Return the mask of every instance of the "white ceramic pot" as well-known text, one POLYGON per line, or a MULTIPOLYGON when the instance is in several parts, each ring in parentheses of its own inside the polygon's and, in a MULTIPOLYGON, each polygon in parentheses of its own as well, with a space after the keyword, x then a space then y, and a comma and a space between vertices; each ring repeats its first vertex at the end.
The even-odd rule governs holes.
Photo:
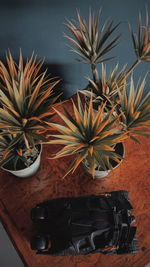
MULTIPOLYGON (((95 170, 95 173, 94 178, 103 178, 107 176, 108 176, 108 174, 112 171, 110 170, 105 171, 103 170, 95 170)), ((91 175, 91 171, 89 167, 83 163, 83 165, 85 169, 87 172, 88 173, 91 175)), ((124 159, 125 153, 125 149, 124 144, 120 143, 118 145, 120 144, 122 147, 123 152, 121 156, 123 156, 124 159)), ((113 167, 113 170, 117 168, 121 163, 123 160, 122 160, 118 163, 115 164, 117 165, 113 167)))
MULTIPOLYGON (((94 178, 99 178, 97 179, 102 178, 103 178, 107 176, 110 172, 112 170, 104 171, 95 170, 94 178)), ((91 171, 90 170, 86 165, 87 171, 90 175, 91 173, 91 171)))
POLYGON ((37 158, 34 162, 33 164, 26 168, 19 170, 14 171, 12 170, 7 169, 3 167, 0 167, 4 170, 11 173, 12 174, 20 178, 27 178, 35 174, 37 171, 40 165, 41 157, 42 150, 42 146, 41 144, 40 152, 37 158))

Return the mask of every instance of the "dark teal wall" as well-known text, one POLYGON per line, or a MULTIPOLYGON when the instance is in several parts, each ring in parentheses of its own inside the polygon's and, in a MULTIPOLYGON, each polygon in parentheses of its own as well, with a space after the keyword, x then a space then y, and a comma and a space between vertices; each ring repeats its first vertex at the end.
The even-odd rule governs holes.
MULTIPOLYGON (((64 24, 66 18, 76 18, 76 8, 80 10, 81 14, 88 17, 89 6, 95 11, 98 11, 102 6, 102 23, 109 17, 113 18, 115 23, 122 22, 118 31, 122 33, 120 44, 115 48, 111 54, 117 56, 114 60, 107 63, 108 70, 112 68, 118 61, 121 67, 125 62, 130 66, 135 59, 135 57, 129 32, 128 22, 132 23, 134 30, 137 31, 138 14, 140 10, 144 19, 145 13, 145 5, 147 5, 150 15, 150 5, 149 0, 84 0, 40 0, 0 0, 0 55, 2 59, 8 48, 9 48, 16 59, 19 53, 19 49, 21 47, 24 57, 30 56, 33 50, 37 53, 40 58, 45 57, 46 64, 49 64, 51 73, 59 75, 64 81, 64 87, 65 93, 68 97, 87 84, 85 77, 91 74, 88 67, 79 63, 74 60, 75 56, 74 54, 70 52, 67 46, 67 41, 63 36, 63 32, 66 31, 64 24)), ((142 63, 136 70, 135 79, 145 74, 149 69, 149 63, 142 63)))

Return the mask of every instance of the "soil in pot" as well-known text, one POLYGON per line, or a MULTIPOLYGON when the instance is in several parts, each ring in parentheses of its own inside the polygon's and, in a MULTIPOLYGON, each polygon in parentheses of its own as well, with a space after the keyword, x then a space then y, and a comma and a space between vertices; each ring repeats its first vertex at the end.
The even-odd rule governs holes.
MULTIPOLYGON (((121 156, 125 155, 124 154, 124 147, 122 143, 119 143, 115 145, 115 153, 116 153, 121 156)), ((112 165, 113 168, 117 167, 118 163, 115 161, 111 159, 109 160, 111 165, 112 165)))
POLYGON ((41 151, 41 145, 39 144, 40 145, 36 145, 37 152, 35 157, 35 155, 29 155, 31 156, 26 155, 26 157, 31 164, 28 165, 30 166, 25 165, 25 163, 20 159, 18 159, 16 166, 16 168, 14 168, 14 161, 12 160, 8 161, 7 163, 3 165, 3 168, 8 170, 11 171, 17 171, 22 170, 29 167, 35 162, 41 151))
MULTIPOLYGON (((114 148, 115 148, 115 153, 121 156, 125 155, 124 154, 124 145, 121 143, 117 143, 114 148)), ((120 163, 117 162, 111 159, 109 161, 113 168, 117 167, 121 162, 120 160, 120 163)), ((95 170, 104 171, 103 169, 97 167, 95 170)))

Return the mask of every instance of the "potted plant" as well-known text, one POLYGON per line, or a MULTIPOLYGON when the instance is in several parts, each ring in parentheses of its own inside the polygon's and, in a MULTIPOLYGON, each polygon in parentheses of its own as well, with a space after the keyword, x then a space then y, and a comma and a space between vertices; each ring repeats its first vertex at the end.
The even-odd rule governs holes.
POLYGON ((104 116, 105 103, 101 105, 95 114, 93 107, 92 99, 91 97, 89 106, 85 104, 84 106, 81 101, 79 94, 77 106, 75 104, 72 100, 73 108, 73 112, 74 118, 68 112, 65 108, 63 113, 55 109, 55 111, 61 119, 65 122, 66 126, 60 124, 54 123, 48 123, 49 126, 56 130, 62 134, 57 134, 49 135, 49 144, 61 144, 64 146, 56 155, 52 157, 53 159, 67 156, 71 155, 75 155, 75 158, 65 176, 71 172, 73 173, 78 166, 82 161, 87 171, 91 173, 93 178, 96 177, 103 177, 107 175, 113 168, 119 165, 124 156, 124 148, 122 143, 128 136, 128 131, 125 131, 122 126, 122 122, 119 120, 119 116, 115 113, 112 120, 112 115, 114 111, 114 107, 104 116))
POLYGON ((142 25, 141 15, 139 15, 138 36, 137 39, 130 24, 131 37, 133 42, 133 46, 135 51, 136 57, 135 61, 127 71, 125 65, 119 70, 118 63, 114 68, 107 76, 106 68, 103 63, 113 58, 105 56, 115 47, 120 36, 116 36, 114 39, 110 40, 111 35, 117 28, 119 24, 113 26, 113 21, 108 21, 100 27, 101 12, 100 12, 95 16, 90 9, 89 15, 89 19, 88 21, 77 12, 77 22, 73 22, 70 20, 67 21, 66 26, 69 30, 73 37, 71 37, 65 34, 65 36, 73 45, 72 51, 80 57, 77 60, 83 63, 91 65, 92 74, 92 78, 88 78, 89 82, 85 90, 81 90, 82 94, 86 95, 86 99, 90 98, 92 94, 95 109, 97 109, 101 102, 106 101, 108 109, 112 103, 116 104, 118 100, 118 91, 126 90, 126 87, 128 83, 127 79, 133 72, 138 65, 142 62, 150 62, 150 29, 148 23, 148 13, 146 10, 146 21, 145 25, 142 25), (97 68, 98 64, 102 64, 102 70, 100 74, 97 68))
POLYGON ((124 157, 124 147, 121 143, 129 137, 139 142, 137 138, 138 135, 150 137, 150 94, 147 94, 141 101, 145 80, 139 85, 135 89, 132 81, 127 95, 125 90, 124 94, 120 93, 119 94, 120 103, 116 109, 116 105, 106 112, 105 113, 106 102, 102 103, 97 112, 95 114, 93 107, 93 102, 91 97, 89 105, 83 105, 79 95, 78 96, 77 107, 72 100, 73 108, 73 118, 64 107, 63 113, 55 109, 56 112, 66 125, 54 123, 48 123, 48 125, 59 132, 60 134, 49 135, 49 144, 60 144, 64 146, 61 150, 57 152, 53 159, 71 155, 75 155, 75 158, 65 176, 69 173, 74 172, 81 162, 83 163, 87 171, 91 173, 92 177, 101 178, 106 176, 112 170, 118 166, 124 157), (117 108, 119 112, 116 112, 117 108))
POLYGON ((77 11, 78 22, 75 23, 68 20, 66 24, 67 28, 71 31, 73 38, 65 34, 65 36, 75 47, 71 49, 80 57, 79 61, 86 64, 90 64, 92 72, 92 78, 88 78, 89 82, 86 89, 79 91, 87 97, 85 99, 88 106, 83 106, 78 96, 78 108, 73 102, 73 107, 75 119, 72 119, 71 114, 64 110, 65 117, 60 112, 56 111, 59 116, 64 120, 68 127, 67 129, 59 125, 49 124, 62 134, 52 136, 58 139, 49 141, 55 143, 64 144, 64 148, 56 154, 55 158, 75 154, 76 157, 67 173, 73 172, 82 161, 86 167, 91 173, 93 177, 97 176, 102 177, 106 176, 113 168, 112 163, 117 162, 118 164, 124 156, 123 149, 121 155, 117 154, 118 143, 129 137, 135 141, 140 143, 138 135, 150 137, 150 92, 143 97, 143 92, 145 85, 145 78, 135 86, 132 74, 135 68, 141 61, 150 62, 150 40, 148 20, 148 14, 146 11, 146 25, 142 26, 141 14, 139 17, 138 38, 136 38, 130 25, 130 30, 134 48, 137 59, 127 71, 125 64, 120 71, 117 64, 108 76, 103 62, 111 59, 105 56, 117 43, 119 36, 110 41, 110 37, 119 24, 113 26, 113 21, 107 22, 99 30, 100 13, 95 17, 90 10, 88 23, 77 11), (97 136, 94 123, 96 121, 99 121, 97 126, 100 131, 97 136), (102 67, 101 76, 96 66, 101 63, 102 67), (105 137, 105 130, 107 137, 103 138, 103 133, 105 137), (127 78, 131 75, 130 79, 127 78))
POLYGON ((139 143, 138 135, 150 137, 150 92, 143 97, 143 90, 145 86, 145 78, 135 86, 133 80, 133 76, 128 82, 127 79, 138 64, 142 61, 150 62, 150 39, 148 21, 148 12, 146 15, 146 26, 142 27, 141 16, 139 18, 139 25, 138 38, 137 40, 130 25, 130 29, 134 47, 137 58, 130 68, 126 72, 126 65, 119 71, 117 64, 108 76, 103 62, 111 59, 105 56, 117 43, 119 36, 110 41, 108 40, 119 24, 113 26, 113 21, 107 22, 99 30, 100 13, 95 17, 90 10, 88 23, 77 11, 78 22, 76 24, 68 20, 66 26, 71 32, 74 38, 65 35, 73 44, 75 48, 71 49, 80 57, 79 61, 91 65, 92 74, 92 78, 89 78, 89 83, 85 90, 79 91, 86 96, 86 104, 83 105, 79 96, 77 107, 73 101, 73 111, 74 119, 64 108, 64 115, 55 109, 56 113, 66 123, 67 127, 56 123, 48 124, 62 134, 48 136, 50 139, 49 144, 61 144, 65 146, 52 158, 58 158, 71 155, 76 156, 69 169, 66 175, 70 172, 74 172, 78 165, 82 162, 88 171, 95 177, 104 177, 119 164, 124 157, 124 146, 119 144, 129 137, 139 143), (97 67, 98 63, 102 63, 102 72, 100 76, 97 67), (118 143, 121 148, 121 154, 118 150, 118 143))
POLYGON ((40 160, 40 156, 42 149, 41 144, 47 140, 45 134, 48 129, 48 126, 46 122, 50 121, 54 113, 52 106, 56 101, 60 95, 54 97, 54 88, 60 81, 56 78, 48 78, 46 74, 47 71, 40 73, 43 61, 36 61, 36 57, 33 55, 23 64, 22 54, 20 51, 19 64, 17 65, 10 52, 6 55, 7 65, 6 67, 0 60, 0 139, 0 166, 17 176, 22 177, 27 177, 33 175, 39 166, 40 160))

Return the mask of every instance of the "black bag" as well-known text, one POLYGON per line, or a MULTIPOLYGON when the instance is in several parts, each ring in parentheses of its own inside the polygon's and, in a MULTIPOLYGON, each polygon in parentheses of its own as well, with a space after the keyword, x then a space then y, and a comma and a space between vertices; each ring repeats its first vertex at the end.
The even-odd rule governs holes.
POLYGON ((39 227, 40 234, 32 238, 31 243, 31 249, 37 250, 37 254, 62 255, 74 255, 95 253, 100 252, 106 254, 114 254, 135 253, 139 250, 138 248, 137 241, 135 236, 136 228, 133 224, 135 222, 135 218, 131 214, 132 207, 129 201, 128 192, 126 191, 113 191, 115 192, 103 193, 98 196, 93 195, 89 196, 74 198, 64 198, 54 199, 38 204, 31 212, 31 218, 39 227))

